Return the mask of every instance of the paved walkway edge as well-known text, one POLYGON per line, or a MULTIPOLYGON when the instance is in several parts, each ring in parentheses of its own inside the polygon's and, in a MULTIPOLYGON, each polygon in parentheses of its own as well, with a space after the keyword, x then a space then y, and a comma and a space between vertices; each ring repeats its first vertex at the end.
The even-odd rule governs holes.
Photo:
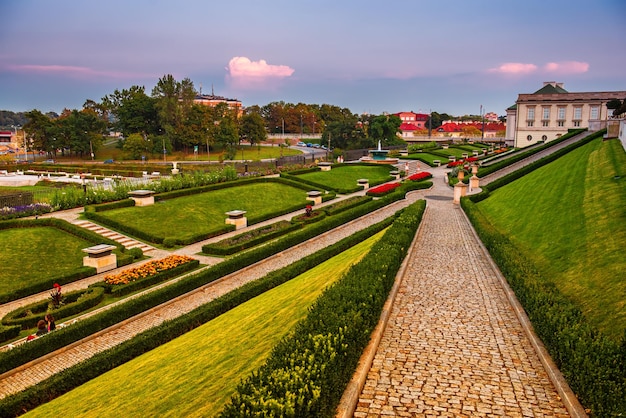
MULTIPOLYGON (((422 230, 422 223, 420 222, 418 229, 396 276, 401 280, 396 280, 384 305, 381 314, 380 319, 372 334, 370 341, 360 358, 356 370, 348 384, 338 405, 335 418, 352 418, 365 383, 370 369, 386 327, 400 286, 404 277, 410 257, 416 245, 422 230)), ((422 218, 422 220, 429 208, 427 204, 422 218)))
MULTIPOLYGON (((583 418, 588 416, 581 404, 558 368, 540 339, 535 333, 532 325, 524 309, 499 268, 495 263, 487 249, 482 242, 474 228, 472 226, 471 230, 485 256, 498 278, 508 299, 533 347, 549 377, 570 415, 575 418, 583 418)), ((464 211, 460 209, 467 222, 471 224, 464 211)))

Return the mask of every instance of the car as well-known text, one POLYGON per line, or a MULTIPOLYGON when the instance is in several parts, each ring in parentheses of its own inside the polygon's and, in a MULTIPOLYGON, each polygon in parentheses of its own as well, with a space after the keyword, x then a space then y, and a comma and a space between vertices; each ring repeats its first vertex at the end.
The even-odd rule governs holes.
POLYGON ((52 159, 47 159, 49 160, 45 160, 44 163, 49 164, 53 164, 56 162, 52 159))
POLYGON ((110 164, 114 163, 114 160, 112 159, 106 159, 108 160, 104 160, 105 165, 106 164, 110 164))
POLYGON ((301 141, 299 142, 295 145, 300 146, 304 147, 308 145, 307 144, 301 141))
POLYGON ((311 143, 307 143, 306 145, 307 147, 311 147, 314 145, 311 143))
POLYGON ((321 148, 325 150, 327 150, 327 147, 325 145, 321 145, 321 148))
POLYGON ((318 143, 311 145, 315 148, 320 148, 320 144, 316 144, 318 143))

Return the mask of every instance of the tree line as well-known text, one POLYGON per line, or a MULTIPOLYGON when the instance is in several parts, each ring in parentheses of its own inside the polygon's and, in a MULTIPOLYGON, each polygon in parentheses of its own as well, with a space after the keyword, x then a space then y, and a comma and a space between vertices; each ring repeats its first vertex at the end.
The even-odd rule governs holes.
MULTIPOLYGON (((198 94, 191 79, 177 80, 170 74, 162 76, 148 96, 144 86, 134 85, 127 89, 117 90, 98 101, 87 99, 81 109, 65 110, 59 115, 34 110, 12 115, 8 111, 0 114, 13 125, 21 124, 29 137, 29 149, 44 151, 53 156, 64 155, 84 157, 97 152, 109 132, 121 132, 120 145, 131 158, 138 159, 142 156, 182 151, 187 153, 193 151, 204 152, 215 148, 223 152, 226 159, 232 159, 242 142, 254 145, 266 141, 269 134, 284 134, 292 137, 298 134, 321 134, 322 143, 341 149, 371 148, 380 141, 385 146, 403 143, 397 136, 401 122, 396 115, 355 115, 349 109, 327 104, 314 104, 273 102, 264 106, 254 105, 242 110, 230 109, 226 102, 213 107, 193 102, 198 94)), ((433 130, 439 126, 442 120, 451 119, 451 115, 432 112, 430 123, 433 130)))

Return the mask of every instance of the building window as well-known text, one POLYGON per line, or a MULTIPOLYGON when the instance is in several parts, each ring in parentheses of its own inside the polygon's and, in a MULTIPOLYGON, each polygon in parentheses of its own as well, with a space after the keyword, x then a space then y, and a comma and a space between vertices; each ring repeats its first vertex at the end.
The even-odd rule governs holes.
POLYGON ((576 120, 581 120, 582 118, 582 107, 575 107, 574 110, 574 115, 573 119, 576 120))
POLYGON ((533 107, 529 107, 527 110, 527 120, 534 120, 535 118, 535 108, 533 107))
POLYGON ((528 141, 531 141, 532 139, 532 135, 528 135, 527 138, 528 141))
POLYGON ((590 118, 591 120, 595 120, 599 119, 599 110, 598 106, 592 106, 590 109, 590 118))
POLYGON ((550 118, 550 108, 548 107, 543 107, 542 110, 542 120, 549 120, 550 118))
MULTIPOLYGON (((565 120, 565 116, 566 108, 564 107, 559 107, 558 110, 558 115, 557 119, 560 120, 565 120)), ((561 124, 560 126, 562 126, 561 124)))
POLYGON ((574 127, 580 127, 580 121, 574 121, 573 124, 574 127))
POLYGON ((544 127, 548 127, 549 125, 549 121, 547 120, 543 120, 542 122, 542 126, 544 127))
POLYGON ((546 141, 547 139, 547 135, 543 135, 542 137, 542 141, 546 141))
POLYGON ((533 127, 534 123, 534 121, 530 120, 528 121, 527 122, 527 126, 529 127, 533 127))
POLYGON ((561 120, 557 122, 557 125, 560 127, 564 127, 564 122, 565 121, 561 120))

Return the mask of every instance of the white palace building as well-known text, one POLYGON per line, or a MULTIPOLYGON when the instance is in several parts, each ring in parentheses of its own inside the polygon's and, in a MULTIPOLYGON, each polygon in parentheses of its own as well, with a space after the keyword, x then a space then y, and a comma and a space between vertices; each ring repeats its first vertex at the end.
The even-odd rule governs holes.
POLYGON ((509 141, 514 140, 514 146, 522 148, 538 142, 545 142, 553 140, 568 132, 568 129, 587 128, 591 131, 606 128, 608 119, 611 119, 611 110, 607 109, 606 103, 613 99, 626 100, 626 91, 570 93, 563 88, 563 83, 551 82, 544 82, 544 86, 533 94, 520 94, 515 104, 507 109, 506 137, 509 141))

